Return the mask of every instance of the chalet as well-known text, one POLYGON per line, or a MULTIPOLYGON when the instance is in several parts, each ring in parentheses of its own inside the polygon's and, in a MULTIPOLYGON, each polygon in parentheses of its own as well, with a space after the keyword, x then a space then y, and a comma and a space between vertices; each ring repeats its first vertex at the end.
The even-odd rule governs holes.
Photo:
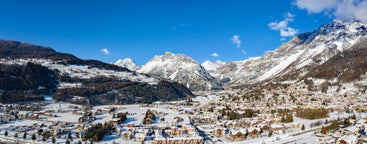
POLYGON ((182 125, 182 130, 186 131, 187 135, 192 136, 194 136, 196 131, 194 130, 196 129, 190 126, 184 125, 183 127, 182 125))
POLYGON ((348 136, 344 136, 340 138, 337 142, 337 144, 357 144, 358 140, 358 137, 354 135, 346 135, 348 136))
POLYGON ((146 135, 143 133, 138 133, 136 134, 135 135, 135 141, 140 142, 144 142, 146 135))
POLYGON ((320 143, 324 143, 328 144, 331 143, 335 143, 336 140, 334 140, 336 139, 330 136, 317 136, 319 137, 318 142, 320 143))
POLYGON ((132 136, 132 133, 128 131, 125 131, 121 133, 121 135, 122 139, 126 140, 130 140, 132 136))
POLYGON ((129 123, 128 122, 127 127, 131 128, 135 127, 135 124, 133 123, 129 123))
POLYGON ((19 111, 18 116, 17 114, 18 118, 25 118, 25 116, 27 112, 25 111, 19 111))
POLYGON ((59 136, 57 135, 61 134, 61 132, 62 132, 60 127, 56 126, 52 126, 54 127, 50 128, 50 133, 54 136, 59 136))
POLYGON ((9 118, 1 117, 0 118, 0 123, 9 123, 10 121, 10 119, 9 118))
POLYGON ((214 133, 215 136, 220 137, 224 136, 225 134, 225 129, 223 128, 215 128, 214 133))
POLYGON ((207 115, 209 116, 205 116, 201 119, 203 119, 203 121, 208 122, 206 123, 213 122, 211 123, 215 122, 216 118, 214 115, 207 115))
POLYGON ((116 118, 112 119, 108 122, 113 125, 117 125, 121 123, 121 120, 119 118, 116 118))
POLYGON ((76 129, 80 131, 81 130, 83 130, 84 126, 83 126, 79 124, 76 126, 76 129))
POLYGON ((168 138, 166 139, 161 137, 157 138, 154 139, 151 144, 198 144, 198 143, 200 144, 204 143, 202 137, 196 136, 194 137, 180 137, 168 138))
POLYGON ((367 141, 367 136, 361 135, 363 136, 359 137, 359 141, 358 139, 359 143, 366 143, 367 141))
POLYGON ((345 128, 342 133, 345 134, 349 134, 358 135, 359 129, 357 126, 352 126, 345 128))
POLYGON ((248 136, 251 137, 259 136, 260 134, 261 129, 259 128, 258 128, 251 127, 247 129, 248 133, 248 136))
POLYGON ((225 116, 222 117, 223 120, 229 120, 229 117, 225 115, 225 116))
POLYGON ((231 130, 228 135, 228 136, 232 141, 237 140, 245 140, 246 138, 247 133, 246 130, 242 129, 240 130, 231 130))
POLYGON ((149 118, 146 118, 145 120, 145 124, 151 124, 155 121, 149 118))
POLYGON ((260 127, 262 131, 266 131, 270 130, 270 127, 267 125, 264 125, 260 126, 260 127))
POLYGON ((356 121, 355 125, 360 128, 364 127, 364 125, 366 122, 366 120, 365 119, 361 119, 357 121, 356 121))
POLYGON ((274 123, 270 125, 270 129, 273 131, 279 131, 285 129, 285 128, 286 127, 281 124, 276 124, 274 123))
POLYGON ((174 135, 182 135, 182 129, 180 128, 175 127, 171 127, 172 133, 174 135))
POLYGON ((237 123, 235 122, 228 122, 230 123, 226 124, 227 128, 236 128, 237 127, 237 123))
POLYGON ((25 118, 33 120, 39 119, 39 114, 38 114, 32 112, 28 112, 25 114, 25 118))
POLYGON ((16 116, 11 114, 8 114, 7 117, 8 117, 10 121, 16 121, 16 116))
POLYGON ((291 122, 290 127, 294 129, 295 128, 301 128, 301 124, 297 123, 292 123, 291 122))
POLYGON ((86 121, 86 118, 84 117, 79 117, 78 120, 79 123, 82 123, 86 121))
POLYGON ((216 123, 216 126, 219 127, 224 127, 225 126, 225 122, 222 122, 220 121, 216 123))
POLYGON ((169 136, 172 136, 173 134, 171 129, 167 129, 163 131, 165 132, 164 133, 169 136))

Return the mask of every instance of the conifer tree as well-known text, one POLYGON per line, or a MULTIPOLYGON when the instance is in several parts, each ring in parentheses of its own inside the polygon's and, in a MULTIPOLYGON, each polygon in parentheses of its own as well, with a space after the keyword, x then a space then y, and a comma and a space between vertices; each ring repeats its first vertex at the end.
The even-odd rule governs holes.
POLYGON ((35 134, 32 134, 32 138, 30 139, 35 140, 37 139, 37 138, 35 134))

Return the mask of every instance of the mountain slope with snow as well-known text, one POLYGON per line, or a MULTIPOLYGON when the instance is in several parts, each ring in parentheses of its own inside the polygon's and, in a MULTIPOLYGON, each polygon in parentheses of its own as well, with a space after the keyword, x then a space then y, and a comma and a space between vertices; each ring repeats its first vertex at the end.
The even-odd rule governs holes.
POLYGON ((117 60, 114 64, 118 66, 127 68, 132 71, 136 71, 141 68, 137 65, 136 64, 133 60, 129 58, 124 58, 126 59, 121 59, 117 60))
POLYGON ((201 64, 209 73, 212 73, 216 71, 218 67, 222 66, 226 63, 224 62, 222 62, 218 60, 214 63, 209 60, 206 61, 201 64))
POLYGON ((189 89, 197 91, 198 90, 207 90, 222 89, 220 83, 205 70, 205 68, 191 58, 181 54, 174 54, 167 52, 163 55, 153 57, 149 62, 142 66, 140 70, 137 71, 140 73, 144 73, 156 77, 169 79, 180 83, 186 85, 189 89))
POLYGON ((311 69, 324 63, 338 54, 350 49, 354 44, 362 38, 365 38, 367 33, 366 24, 358 22, 347 22, 336 20, 328 24, 322 26, 317 30, 311 33, 307 33, 301 34, 295 37, 289 42, 285 43, 275 50, 268 52, 263 57, 249 59, 244 61, 236 62, 229 62, 222 66, 218 67, 216 71, 212 75, 219 79, 227 78, 230 79, 229 84, 251 84, 264 82, 291 79, 299 79, 306 75, 311 69))
POLYGON ((95 60, 84 60, 69 54, 57 52, 51 48, 13 41, 0 40, 0 46, 1 84, 1 91, 7 95, 0 95, 0 102, 14 102, 34 100, 42 100, 44 95, 52 95, 54 100, 71 102, 81 104, 89 104, 93 105, 104 104, 120 104, 143 103, 150 103, 156 101, 160 101, 179 100, 195 96, 186 87, 176 82, 168 81, 164 79, 159 79, 146 75, 137 73, 126 68, 110 64, 95 60))

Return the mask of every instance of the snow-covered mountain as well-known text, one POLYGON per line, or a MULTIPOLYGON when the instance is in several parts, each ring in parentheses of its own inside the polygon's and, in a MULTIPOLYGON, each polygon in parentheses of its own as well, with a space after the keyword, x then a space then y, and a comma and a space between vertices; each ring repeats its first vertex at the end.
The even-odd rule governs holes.
POLYGON ((219 67, 224 65, 226 63, 218 60, 215 62, 215 63, 209 60, 206 61, 201 64, 209 73, 214 73, 217 69, 219 67))
POLYGON ((288 42, 282 45, 274 51, 267 52, 263 57, 251 58, 247 60, 238 62, 230 62, 218 67, 216 71, 212 75, 219 79, 230 79, 229 84, 246 84, 257 83, 266 81, 270 81, 290 79, 298 79, 304 76, 314 67, 319 66, 338 54, 350 49, 357 43, 366 37, 367 32, 366 25, 360 22, 347 22, 336 20, 328 24, 323 25, 317 30, 313 32, 300 34, 288 42))
POLYGON ((194 90, 203 90, 222 89, 220 83, 205 70, 205 68, 191 58, 182 54, 173 54, 167 51, 164 55, 158 56, 153 57, 149 62, 142 66, 140 70, 137 71, 140 73, 144 73, 156 77, 169 79, 180 83, 186 85, 189 89, 194 90))
MULTIPOLYGON (((127 68, 105 63, 97 60, 84 60, 76 57, 70 54, 57 52, 51 48, 13 41, 0 40, 0 73, 2 74, 0 85, 1 91, 5 91, 7 94, 5 98, 1 97, 0 102, 15 102, 33 100, 42 100, 44 95, 52 95, 54 100, 72 102, 82 104, 116 104, 139 103, 150 103, 156 101, 163 101, 183 99, 194 96, 189 89, 179 83, 153 77, 131 71, 127 68)), ((125 61, 129 64, 129 59, 125 61)))
POLYGON ((129 58, 124 58, 126 59, 121 59, 117 60, 114 64, 118 66, 127 68, 132 71, 136 71, 141 68, 137 65, 136 64, 133 60, 129 58))

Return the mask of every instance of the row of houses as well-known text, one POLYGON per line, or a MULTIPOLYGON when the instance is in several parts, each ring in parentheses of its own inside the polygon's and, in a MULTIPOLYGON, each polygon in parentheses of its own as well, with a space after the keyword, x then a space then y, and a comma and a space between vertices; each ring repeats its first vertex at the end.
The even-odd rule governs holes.
POLYGON ((349 144, 366 143, 367 141, 367 134, 366 136, 367 130, 367 123, 366 119, 362 118, 359 118, 359 120, 350 120, 353 121, 353 125, 346 127, 345 128, 342 124, 338 129, 330 131, 321 131, 317 134, 319 142, 322 143, 330 143, 345 144, 349 144))

